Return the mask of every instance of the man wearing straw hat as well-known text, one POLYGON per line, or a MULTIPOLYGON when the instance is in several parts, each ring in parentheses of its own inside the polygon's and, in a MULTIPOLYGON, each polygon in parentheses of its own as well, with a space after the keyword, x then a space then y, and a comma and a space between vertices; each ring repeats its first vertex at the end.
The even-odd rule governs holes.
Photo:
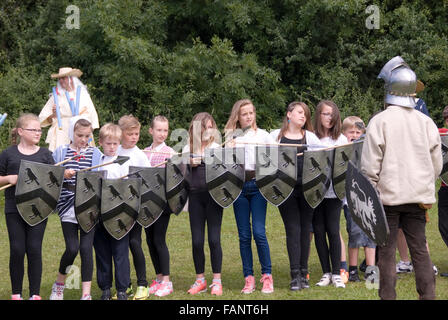
MULTIPOLYGON (((50 126, 45 142, 49 144, 49 150, 54 151, 58 146, 70 143, 68 135, 69 123, 71 117, 78 115, 82 115, 90 121, 93 129, 99 128, 98 116, 92 101, 85 85, 78 79, 82 74, 81 70, 68 67, 59 68, 58 74, 51 74, 51 79, 58 79, 57 86, 53 88, 53 92, 39 115, 39 119, 42 127, 50 126)), ((91 145, 94 146, 93 139, 91 145)))

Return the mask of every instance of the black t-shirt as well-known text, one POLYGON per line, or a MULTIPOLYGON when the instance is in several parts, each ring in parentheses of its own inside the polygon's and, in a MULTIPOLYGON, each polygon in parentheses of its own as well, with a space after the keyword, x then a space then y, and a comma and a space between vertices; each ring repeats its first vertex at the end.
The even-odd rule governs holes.
MULTIPOLYGON (((21 160, 33 161, 34 162, 49 164, 54 164, 54 160, 50 151, 46 148, 40 147, 36 153, 29 155, 25 155, 19 152, 17 145, 13 145, 4 150, 0 155, 0 176, 13 175, 18 175, 21 160)), ((16 206, 15 199, 15 186, 11 186, 5 190, 5 213, 18 213, 16 206)))
POLYGON ((206 178, 205 169, 205 163, 201 161, 201 164, 197 166, 193 167, 189 165, 188 164, 188 169, 186 178, 187 186, 189 192, 196 193, 207 191, 206 178))
MULTIPOLYGON (((302 156, 297 156, 297 180, 296 184, 301 186, 302 182, 303 162, 304 157, 302 156)), ((280 143, 295 144, 306 144, 306 135, 304 135, 302 139, 291 139, 287 138, 284 136, 280 139, 280 143)), ((303 153, 303 151, 307 150, 307 147, 301 146, 303 147, 297 147, 297 153, 303 153)))

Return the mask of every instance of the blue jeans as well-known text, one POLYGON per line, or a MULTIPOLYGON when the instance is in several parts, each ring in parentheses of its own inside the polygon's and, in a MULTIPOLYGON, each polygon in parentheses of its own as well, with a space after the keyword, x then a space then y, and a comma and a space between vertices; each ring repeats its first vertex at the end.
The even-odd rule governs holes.
POLYGON ((253 260, 251 244, 252 238, 250 217, 252 212, 252 227, 253 235, 256 245, 261 268, 262 274, 271 274, 272 269, 271 264, 270 251, 266 235, 265 223, 266 219, 267 202, 262 195, 256 185, 255 180, 245 182, 239 198, 235 201, 233 205, 235 217, 238 229, 240 250, 242 260, 244 277, 254 274, 253 267, 253 260))

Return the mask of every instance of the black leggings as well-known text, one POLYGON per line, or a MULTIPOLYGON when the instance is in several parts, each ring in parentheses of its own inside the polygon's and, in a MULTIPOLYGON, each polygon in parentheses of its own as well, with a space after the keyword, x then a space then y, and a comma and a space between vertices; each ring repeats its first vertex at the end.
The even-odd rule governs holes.
POLYGON ((290 270, 300 270, 307 273, 310 243, 310 235, 313 214, 313 210, 305 200, 301 186, 296 186, 290 197, 278 207, 285 227, 286 235, 286 242, 290 265, 290 270))
POLYGON ((171 216, 170 212, 166 210, 161 215, 153 224, 145 229, 146 236, 146 240, 149 250, 150 255, 156 274, 161 274, 164 276, 169 276, 170 272, 169 265, 170 261, 170 257, 168 248, 166 242, 166 235, 169 222, 171 216))
POLYGON ((207 222, 208 236, 208 242, 210 250, 212 273, 221 273, 222 261, 222 251, 220 237, 223 212, 223 208, 220 206, 213 200, 208 191, 203 191, 205 192, 190 193, 189 198, 189 203, 188 207, 191 233, 192 235, 193 258, 196 272, 196 274, 200 274, 204 273, 205 267, 205 256, 204 252, 205 232, 205 225, 207 222))
POLYGON ((32 227, 27 224, 18 213, 9 213, 5 215, 6 217, 6 223, 9 237, 10 247, 10 254, 9 267, 12 290, 12 294, 22 294, 22 289, 24 274, 24 259, 26 253, 28 265, 28 275, 30 296, 35 295, 39 295, 41 282, 42 268, 42 243, 47 221, 45 220, 38 224, 32 227))
POLYGON ((323 273, 327 273, 340 274, 341 246, 339 230, 340 232, 340 217, 342 205, 342 201, 336 198, 326 198, 314 209, 313 224, 315 243, 320 262, 322 267, 323 273), (329 246, 327 242, 327 235, 328 235, 329 246), (330 265, 330 256, 331 258, 331 268, 330 265))
POLYGON ((141 239, 142 231, 142 226, 136 222, 135 224, 129 233, 129 244, 132 255, 137 278, 137 286, 142 286, 146 287, 148 284, 146 277, 146 262, 144 254, 142 247, 142 237, 141 239))
POLYGON ((66 249, 61 259, 59 269, 59 273, 65 275, 69 272, 69 268, 73 263, 79 251, 81 259, 81 278, 82 282, 92 281, 93 269, 93 243, 95 231, 95 227, 89 233, 85 233, 76 223, 64 222, 61 221, 61 224, 65 242, 66 249), (79 238, 78 235, 78 230, 79 232, 79 238))

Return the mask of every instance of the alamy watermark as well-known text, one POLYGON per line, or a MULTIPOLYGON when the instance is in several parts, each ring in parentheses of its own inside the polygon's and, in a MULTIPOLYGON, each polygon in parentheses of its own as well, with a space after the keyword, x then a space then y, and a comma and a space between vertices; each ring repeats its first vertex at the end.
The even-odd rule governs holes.
POLYGON ((67 267, 67 276, 65 282, 65 288, 68 289, 73 289, 77 290, 80 289, 80 282, 81 276, 80 269, 77 265, 72 265, 67 267))
POLYGON ((80 8, 75 5, 70 5, 66 7, 65 13, 70 15, 66 18, 65 27, 70 30, 73 29, 80 29, 80 8))
POLYGON ((368 30, 376 29, 376 30, 380 29, 380 11, 378 6, 376 5, 370 5, 366 8, 365 13, 369 15, 365 21, 365 25, 368 30))

